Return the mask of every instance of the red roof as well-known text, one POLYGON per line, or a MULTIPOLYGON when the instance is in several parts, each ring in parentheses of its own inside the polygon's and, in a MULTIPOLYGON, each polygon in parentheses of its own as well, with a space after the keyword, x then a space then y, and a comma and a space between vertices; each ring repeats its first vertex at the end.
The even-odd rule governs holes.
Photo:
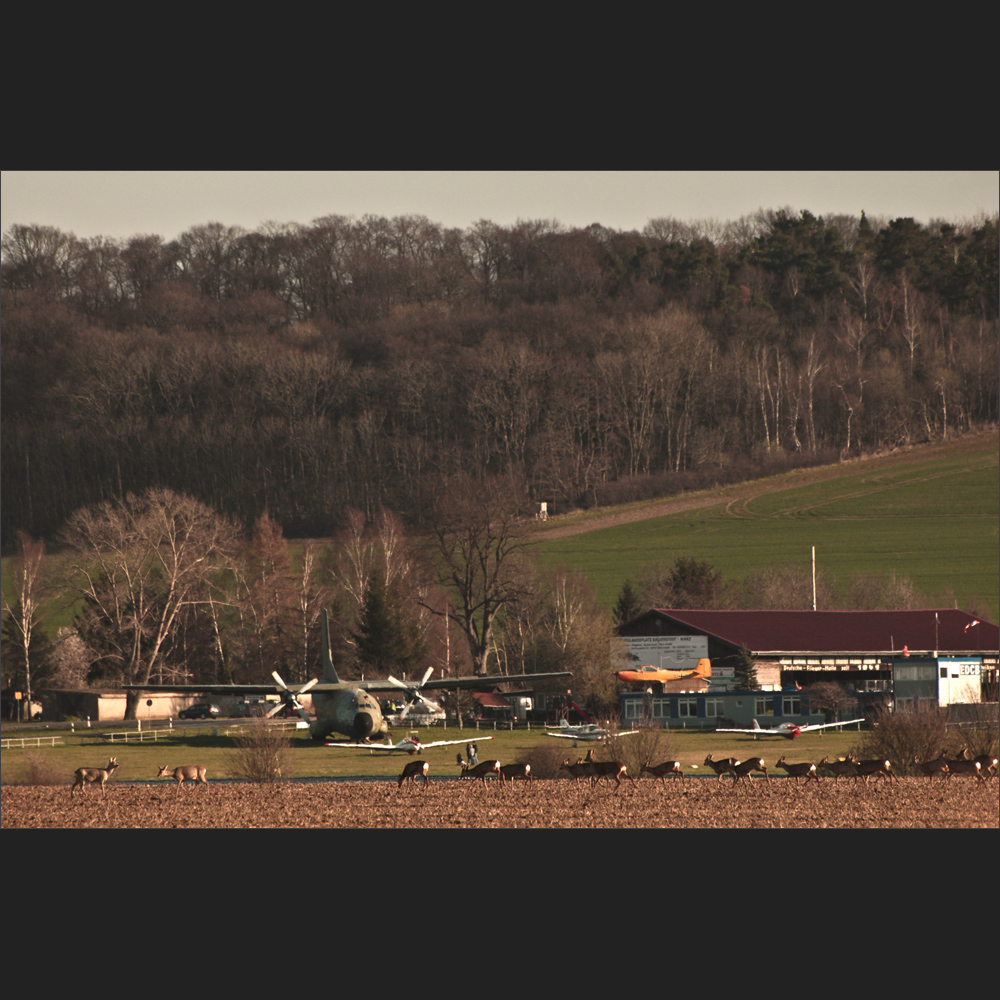
POLYGON ((997 653, 1000 642, 998 625, 979 620, 966 612, 954 609, 932 609, 897 611, 821 611, 656 609, 648 614, 663 614, 678 623, 736 645, 746 646, 754 654, 766 652, 836 653, 901 652, 905 645, 911 653, 938 651, 944 655, 955 654, 997 653))

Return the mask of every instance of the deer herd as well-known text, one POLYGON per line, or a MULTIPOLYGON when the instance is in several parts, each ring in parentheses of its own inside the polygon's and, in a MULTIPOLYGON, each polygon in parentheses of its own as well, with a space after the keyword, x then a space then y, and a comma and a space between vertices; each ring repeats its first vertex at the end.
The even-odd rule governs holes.
MULTIPOLYGON (((850 755, 832 761, 826 756, 818 762, 787 762, 782 755, 774 766, 798 783, 800 779, 819 782, 821 770, 829 773, 837 783, 843 777, 863 781, 866 786, 871 778, 881 778, 890 785, 899 781, 889 760, 882 758, 860 760, 850 755)), ((951 757, 943 748, 935 759, 921 760, 914 755, 912 765, 918 774, 932 780, 939 775, 946 780, 959 775, 973 775, 979 785, 998 775, 997 755, 983 754, 972 757, 964 746, 951 757)), ((626 765, 619 761, 597 761, 592 747, 585 758, 563 762, 559 769, 575 781, 583 778, 592 789, 603 781, 614 781, 616 793, 625 779, 636 786, 636 779, 628 773, 626 765)), ((471 766, 459 754, 456 759, 460 769, 459 777, 480 780, 485 786, 487 778, 497 779, 499 788, 516 781, 532 782, 531 766, 527 763, 503 764, 493 758, 471 766)), ((753 773, 763 774, 765 782, 770 782, 768 770, 762 758, 756 756, 742 760, 732 757, 715 760, 710 752, 703 763, 722 781, 723 776, 731 776, 734 788, 742 781, 750 782, 753 773)), ((71 798, 78 787, 83 791, 88 784, 99 785, 103 796, 109 779, 120 765, 113 756, 105 767, 81 767, 76 770, 71 788, 71 798)), ((167 777, 175 781, 178 794, 185 781, 208 786, 205 767, 200 764, 174 767, 161 766, 156 777, 167 777)), ((681 764, 678 760, 668 760, 656 765, 645 762, 640 769, 640 776, 647 773, 664 784, 667 777, 685 779, 681 764)), ((424 791, 428 783, 429 764, 424 760, 407 762, 398 778, 398 789, 406 782, 413 784, 422 779, 424 791)))

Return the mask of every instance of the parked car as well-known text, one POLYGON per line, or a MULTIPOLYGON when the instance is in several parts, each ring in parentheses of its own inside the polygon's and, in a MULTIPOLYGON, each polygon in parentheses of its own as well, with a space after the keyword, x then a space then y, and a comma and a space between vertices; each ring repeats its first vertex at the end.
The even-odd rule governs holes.
POLYGON ((178 717, 181 719, 209 719, 218 717, 220 714, 220 709, 214 704, 201 703, 193 705, 181 711, 178 717))

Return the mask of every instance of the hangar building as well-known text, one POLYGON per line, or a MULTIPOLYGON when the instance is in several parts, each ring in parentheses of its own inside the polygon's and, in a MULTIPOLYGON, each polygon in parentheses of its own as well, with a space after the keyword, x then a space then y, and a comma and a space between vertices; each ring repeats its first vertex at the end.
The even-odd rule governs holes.
POLYGON ((713 676, 672 681, 645 689, 640 685, 622 695, 622 720, 625 726, 644 718, 670 727, 713 728, 722 721, 749 726, 755 716, 765 725, 815 722, 822 711, 810 707, 801 690, 820 680, 833 680, 858 700, 858 716, 878 702, 900 709, 997 700, 999 628, 955 608, 895 611, 812 611, 653 609, 617 629, 629 649, 631 663, 682 670, 694 667, 700 657, 709 657, 713 676), (737 690, 734 668, 746 651, 754 661, 759 690, 737 690))

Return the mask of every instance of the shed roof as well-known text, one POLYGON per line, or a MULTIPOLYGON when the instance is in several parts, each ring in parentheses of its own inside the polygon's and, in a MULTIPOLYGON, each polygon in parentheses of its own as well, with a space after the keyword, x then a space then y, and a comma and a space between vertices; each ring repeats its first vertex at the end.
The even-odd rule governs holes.
POLYGON ((680 625, 738 646, 745 646, 753 653, 900 653, 906 646, 910 653, 938 651, 941 655, 975 655, 982 652, 996 654, 1000 643, 1000 630, 997 625, 977 619, 969 613, 955 609, 932 609, 889 611, 821 611, 654 609, 622 626, 622 634, 635 634, 630 628, 649 615, 665 617, 680 625))

